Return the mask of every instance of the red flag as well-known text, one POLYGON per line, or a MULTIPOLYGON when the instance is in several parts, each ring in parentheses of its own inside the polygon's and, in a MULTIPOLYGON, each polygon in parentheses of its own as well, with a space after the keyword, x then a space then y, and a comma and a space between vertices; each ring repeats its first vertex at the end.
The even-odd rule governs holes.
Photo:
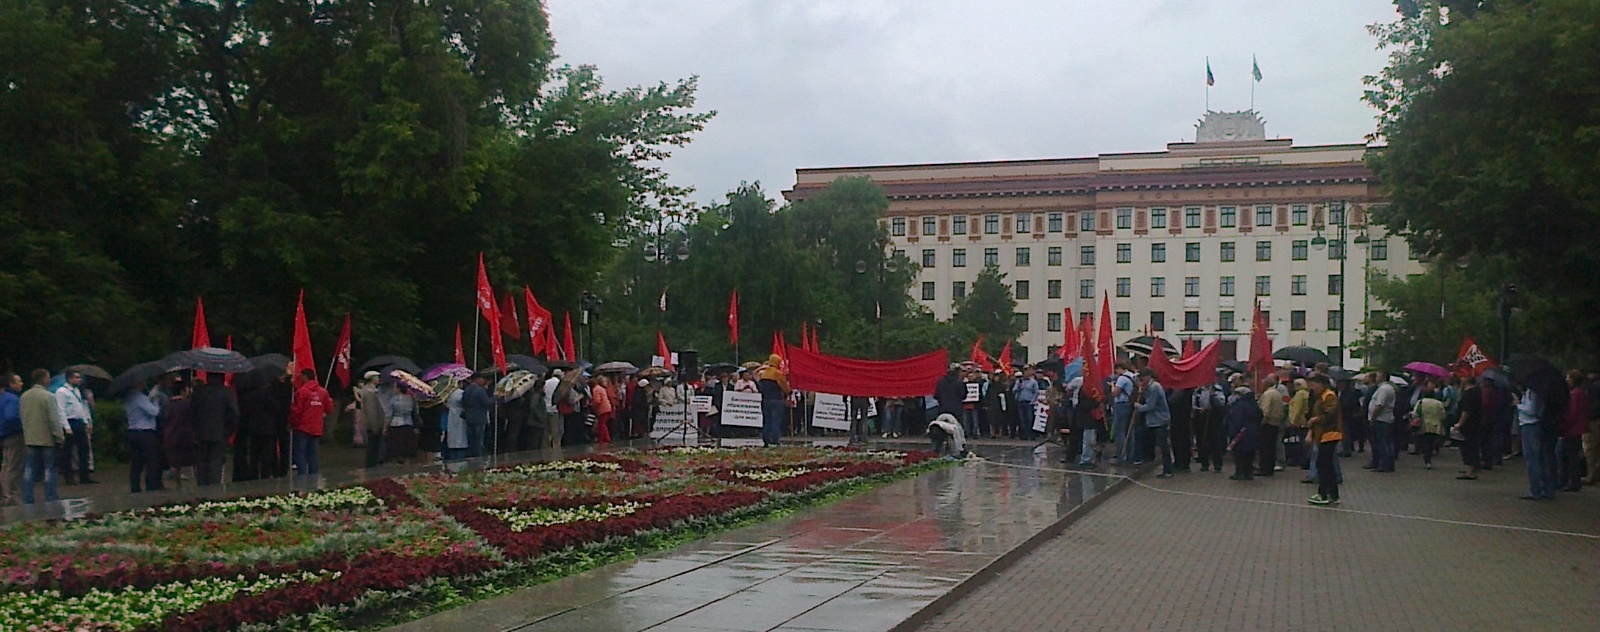
POLYGON ((1013 342, 1008 340, 1005 344, 998 358, 998 368, 1009 373, 1012 367, 1011 346, 1013 342))
POLYGON ((663 368, 670 372, 675 370, 670 351, 664 339, 662 332, 658 330, 658 336, 657 353, 663 360, 663 368))
POLYGON ((1063 333, 1063 341, 1057 352, 1058 356, 1065 362, 1069 362, 1080 354, 1078 344, 1079 336, 1074 323, 1071 307, 1064 309, 1062 325, 1063 333))
POLYGON ((810 347, 810 338, 808 324, 806 321, 802 321, 801 331, 800 329, 801 342, 800 346, 802 350, 811 351, 816 351, 810 347))
POLYGON ((514 340, 521 340, 521 327, 512 294, 507 291, 502 302, 496 305, 500 310, 499 326, 502 333, 514 340))
POLYGON ((818 328, 813 328, 811 334, 811 351, 815 353, 820 353, 820 332, 818 328))
POLYGON ((1093 342, 1094 320, 1092 311, 1083 315, 1079 328, 1079 340, 1078 345, 1083 361, 1083 370, 1084 382, 1082 388, 1094 398, 1103 401, 1104 397, 1103 383, 1106 375, 1100 371, 1093 342))
POLYGON ((735 288, 731 291, 730 303, 727 318, 727 322, 729 329, 729 339, 730 345, 737 345, 739 340, 738 309, 738 298, 737 289, 735 288))
POLYGON ((1099 330, 1096 353, 1098 364, 1097 368, 1100 375, 1105 376, 1111 375, 1115 368, 1115 358, 1113 348, 1112 317, 1109 301, 1109 294, 1103 294, 1103 300, 1099 325, 1099 330))
POLYGON ((1197 388, 1211 384, 1215 381, 1215 374, 1219 355, 1220 341, 1214 341, 1203 350, 1173 363, 1167 356, 1164 344, 1157 340, 1152 343, 1152 349, 1149 366, 1154 371, 1164 387, 1168 389, 1184 389, 1197 388))
POLYGON ((196 309, 192 337, 192 348, 211 347, 208 330, 205 317, 202 298, 197 297, 196 309))
POLYGON ((349 388, 351 381, 350 375, 352 354, 351 333, 351 315, 347 312, 340 335, 336 344, 333 368, 334 376, 338 378, 344 388, 349 388))
POLYGON ((1194 338, 1191 337, 1185 341, 1184 347, 1182 353, 1181 358, 1188 358, 1194 356, 1199 350, 1198 341, 1194 338))
POLYGON ((1268 335, 1268 325, 1258 303, 1253 311, 1249 358, 1247 369, 1255 378, 1255 383, 1258 389, 1275 367, 1272 358, 1272 342, 1268 335))
POLYGON ((1486 354, 1470 336, 1465 337, 1458 352, 1458 359, 1451 367, 1458 376, 1475 378, 1483 373, 1487 369, 1496 367, 1497 363, 1486 354))
POLYGON ((564 313, 564 329, 562 347, 564 359, 570 362, 578 361, 575 351, 573 335, 573 330, 570 317, 570 311, 564 313))
POLYGON ((970 361, 977 364, 985 373, 993 373, 994 367, 989 355, 982 349, 983 335, 980 334, 972 347, 970 361))
MULTIPOLYGON (((234 374, 224 374, 224 386, 232 387, 234 374)), ((227 335, 225 342, 225 348, 229 350, 233 349, 232 335, 227 335)))
POLYGON ((465 366, 466 362, 462 338, 462 331, 461 324, 458 322, 456 326, 454 352, 454 359, 455 363, 465 366))
POLYGON ((503 374, 506 369, 505 353, 500 326, 500 312, 492 292, 492 287, 489 283, 483 259, 483 255, 480 251, 477 280, 476 299, 478 312, 487 322, 489 329, 492 357, 495 364, 503 374))
POLYGON ((294 326, 292 353, 293 360, 295 364, 295 380, 304 370, 311 370, 315 379, 315 368, 312 349, 303 303, 303 297, 304 293, 302 288, 297 304, 294 326))
POLYGON ((553 315, 539 303, 529 287, 524 286, 524 297, 527 327, 529 332, 531 350, 533 354, 547 357, 556 351, 550 343, 551 338, 549 334, 553 328, 552 324, 553 315))

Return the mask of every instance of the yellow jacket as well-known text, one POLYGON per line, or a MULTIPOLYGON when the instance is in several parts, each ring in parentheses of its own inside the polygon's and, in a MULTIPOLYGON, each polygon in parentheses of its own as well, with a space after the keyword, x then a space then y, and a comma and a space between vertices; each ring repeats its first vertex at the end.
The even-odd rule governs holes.
POLYGON ((1310 389, 1303 388, 1295 392, 1288 406, 1288 423, 1291 427, 1300 428, 1305 428, 1309 426, 1310 406, 1310 389))

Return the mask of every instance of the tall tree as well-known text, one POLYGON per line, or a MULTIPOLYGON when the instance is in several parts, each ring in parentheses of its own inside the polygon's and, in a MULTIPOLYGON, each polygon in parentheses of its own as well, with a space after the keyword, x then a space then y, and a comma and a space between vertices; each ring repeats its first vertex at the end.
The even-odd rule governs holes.
POLYGON ((1005 281, 1005 276, 995 265, 986 265, 976 278, 966 297, 957 301, 955 314, 952 320, 959 325, 983 334, 987 342, 997 348, 1009 341, 1013 343, 1023 330, 1024 322, 1016 312, 1017 303, 1005 281))

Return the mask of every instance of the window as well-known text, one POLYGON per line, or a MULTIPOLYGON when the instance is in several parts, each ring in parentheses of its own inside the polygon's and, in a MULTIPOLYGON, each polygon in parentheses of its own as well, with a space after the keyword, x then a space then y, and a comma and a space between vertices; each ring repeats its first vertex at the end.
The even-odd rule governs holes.
POLYGON ((1064 213, 1054 212, 1056 213, 1051 213, 1047 216, 1048 222, 1048 232, 1055 233, 1063 232, 1064 220, 1064 213))
POLYGON ((921 267, 925 269, 935 267, 936 259, 936 254, 934 249, 923 249, 921 252, 921 267))
POLYGON ((937 219, 933 216, 926 216, 922 218, 922 234, 926 236, 932 236, 936 234, 937 230, 937 219))
POLYGON ((1219 311, 1218 329, 1221 331, 1232 331, 1236 330, 1235 312, 1231 311, 1219 311))
POLYGON ((1223 276, 1220 278, 1219 295, 1222 296, 1235 296, 1235 276, 1223 276))
POLYGON ((1026 280, 1018 280, 1015 282, 1014 295, 1016 300, 1028 300, 1031 294, 1030 281, 1026 280))
POLYGON ((1344 224, 1345 220, 1345 210, 1343 202, 1340 202, 1329 205, 1328 210, 1329 224, 1335 226, 1344 224))
POLYGON ((1000 226, 1000 216, 997 214, 989 214, 985 216, 984 223, 984 233, 991 235, 998 234, 1000 226))
POLYGON ((1307 240, 1293 240, 1291 247, 1291 259, 1297 261, 1303 261, 1308 259, 1308 248, 1309 244, 1307 240))
POLYGON ((1302 296, 1307 294, 1307 275, 1292 275, 1291 280, 1291 294, 1297 296, 1302 296))
POLYGON ((921 297, 923 301, 931 301, 936 300, 936 284, 933 282, 922 282, 921 297))
POLYGON ((1306 328, 1306 312, 1303 310, 1294 310, 1290 312, 1290 330, 1295 331, 1304 331, 1306 328))
POLYGON ((1116 228, 1125 230, 1132 228, 1133 208, 1118 208, 1116 211, 1116 228))
MULTIPOLYGON (((1025 313, 1014 313, 1014 322, 1020 323, 1020 330, 1023 332, 1028 332, 1030 324, 1029 314, 1025 313)), ((1020 350, 1025 353, 1027 347, 1023 346, 1020 350)))
POLYGON ((1343 279, 1341 274, 1330 274, 1328 278, 1327 290, 1329 295, 1342 295, 1344 290, 1343 285, 1343 279))
POLYGON ((1236 247, 1235 242, 1221 242, 1220 247, 1220 260, 1223 262, 1234 262, 1236 259, 1236 247))
POLYGON ((1329 260, 1336 261, 1344 258, 1346 250, 1345 242, 1337 240, 1330 240, 1328 245, 1329 247, 1329 260))
POLYGON ((1047 314, 1047 331, 1052 332, 1060 332, 1062 328, 1062 313, 1058 312, 1052 312, 1047 314))
POLYGON ((890 229, 891 227, 891 235, 896 236, 902 236, 906 235, 906 219, 902 217, 891 218, 890 229))
POLYGON ((1222 206, 1220 209, 1220 226, 1226 228, 1233 228, 1237 226, 1237 208, 1233 206, 1222 206))
POLYGON ((1271 290, 1271 277, 1268 275, 1260 275, 1256 277, 1255 286, 1255 294, 1258 296, 1270 296, 1271 290))
POLYGON ((1021 234, 1030 233, 1032 219, 1030 213, 1017 213, 1015 217, 1015 232, 1021 234))
POLYGON ((1095 246, 1080 246, 1080 265, 1087 266, 1091 266, 1095 265, 1095 246))
POLYGON ((1084 279, 1080 281, 1080 298, 1085 299, 1092 299, 1095 295, 1094 279, 1084 279))
POLYGON ((1062 282, 1059 280, 1049 280, 1047 283, 1047 298, 1052 299, 1060 299, 1062 296, 1062 282))
POLYGON ((1131 244, 1125 243, 1116 245, 1116 253, 1117 263, 1131 263, 1132 259, 1131 248, 1131 244))
POLYGON ((1015 250, 1015 265, 1019 267, 1026 267, 1031 265, 1031 249, 1028 247, 1017 247, 1015 250))
POLYGON ((1151 263, 1163 263, 1167 261, 1166 252, 1166 245, 1161 243, 1151 244, 1151 263))
POLYGON ((1118 277, 1116 280, 1116 295, 1119 297, 1131 297, 1131 277, 1118 277))
POLYGON ((1270 261, 1272 257, 1272 243, 1269 241, 1258 241, 1256 244, 1256 261, 1270 261))
POLYGON ((1255 207, 1255 226, 1272 226, 1272 207, 1269 205, 1260 205, 1255 207))
POLYGON ((1165 281, 1164 277, 1155 277, 1151 278, 1150 293, 1152 297, 1165 297, 1165 281))
POLYGON ((1339 331, 1343 329, 1343 316, 1341 310, 1329 310, 1327 318, 1328 326, 1328 330, 1333 331, 1339 331))
POLYGON ((1185 277, 1185 297, 1198 297, 1200 293, 1200 281, 1199 277, 1192 276, 1190 277, 1185 277))
POLYGON ((1080 225, 1080 232, 1093 232, 1096 228, 1096 223, 1094 211, 1081 212, 1079 217, 1080 225))
POLYGON ((957 248, 952 250, 952 267, 966 267, 967 260, 966 255, 966 250, 963 248, 957 248))
POLYGON ((1380 261, 1388 260, 1388 252, 1387 239, 1374 239, 1370 241, 1370 248, 1371 260, 1380 261))
POLYGON ((1123 311, 1115 312, 1115 328, 1119 331, 1128 331, 1131 327, 1131 316, 1130 312, 1123 311))
POLYGON ((1152 229, 1163 229, 1167 228, 1167 209, 1163 208, 1152 208, 1150 211, 1150 225, 1152 229))
POLYGON ((1184 314, 1184 331, 1198 331, 1200 328, 1200 315, 1198 311, 1186 311, 1184 314))
POLYGON ((952 233, 955 235, 965 235, 967 232, 967 227, 968 217, 965 215, 955 215, 952 221, 952 233))
POLYGON ((1150 318, 1150 331, 1157 332, 1165 331, 1165 317, 1164 312, 1158 311, 1152 311, 1150 318))
POLYGON ((1270 310, 1261 310, 1261 316, 1262 322, 1266 324, 1268 330, 1271 331, 1271 322, 1272 322, 1270 310))
POLYGON ((1190 228, 1192 229, 1201 227, 1201 207, 1187 207, 1184 212, 1184 218, 1185 228, 1190 228))
POLYGON ((1187 262, 1200 262, 1201 258, 1201 243, 1186 243, 1185 248, 1185 257, 1187 262))
POLYGON ((1308 224, 1309 210, 1309 205, 1305 204, 1296 204, 1291 207, 1291 220, 1293 225, 1298 226, 1304 226, 1308 224))
POLYGON ((1062 266, 1062 248, 1058 246, 1053 246, 1048 248, 1047 253, 1047 265, 1052 266, 1062 266))
POLYGON ((985 266, 998 266, 999 258, 999 249, 995 247, 984 248, 983 255, 983 262, 985 266))
POLYGON ((952 295, 954 300, 960 300, 966 298, 966 283, 959 281, 953 283, 953 290, 952 295))

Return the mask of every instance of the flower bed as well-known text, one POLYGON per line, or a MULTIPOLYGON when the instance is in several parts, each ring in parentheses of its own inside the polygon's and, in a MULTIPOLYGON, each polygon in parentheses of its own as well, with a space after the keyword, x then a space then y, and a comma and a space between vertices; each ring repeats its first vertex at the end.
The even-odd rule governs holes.
POLYGON ((0 629, 81 630, 212 630, 245 627, 269 629, 360 627, 382 623, 387 607, 415 614, 461 601, 424 599, 425 594, 465 591, 480 596, 575 569, 570 559, 598 561, 675 541, 866 482, 923 468, 931 453, 786 447, 773 449, 667 449, 591 455, 575 459, 498 468, 476 473, 416 475, 315 492, 181 503, 72 521, 18 523, 0 530, 0 629))

